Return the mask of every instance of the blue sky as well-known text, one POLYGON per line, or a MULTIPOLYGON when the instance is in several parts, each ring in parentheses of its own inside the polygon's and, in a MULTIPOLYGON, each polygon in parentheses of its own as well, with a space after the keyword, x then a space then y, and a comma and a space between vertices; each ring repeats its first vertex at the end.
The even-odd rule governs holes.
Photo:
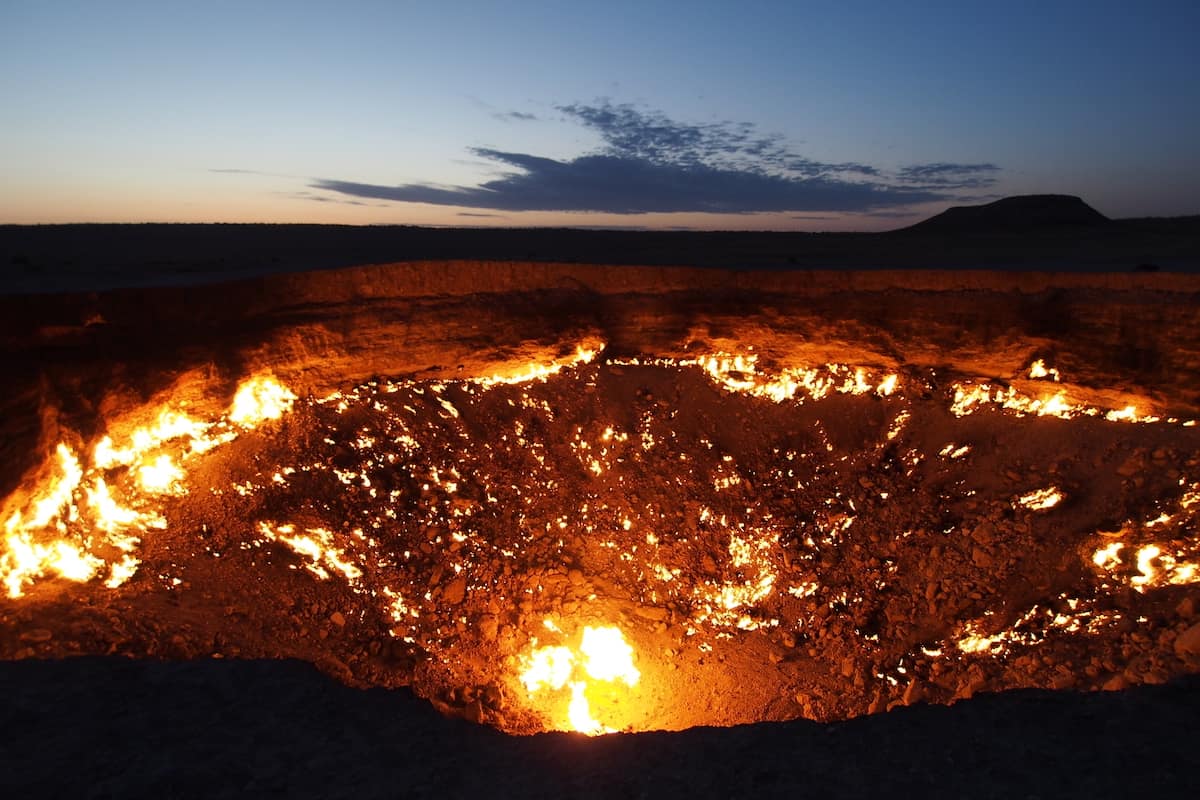
POLYGON ((0 222, 131 221, 269 221, 459 225, 612 225, 741 229, 874 230, 898 226, 952 205, 1035 191, 1078 194, 1106 215, 1121 216, 1200 214, 1200 2, 759 2, 719 3, 94 2, 0 0, 0 222))

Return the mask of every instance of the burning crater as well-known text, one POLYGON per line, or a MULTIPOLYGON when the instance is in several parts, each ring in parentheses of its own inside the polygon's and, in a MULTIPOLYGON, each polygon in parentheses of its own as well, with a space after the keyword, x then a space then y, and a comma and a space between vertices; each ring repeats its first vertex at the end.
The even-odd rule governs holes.
POLYGON ((0 555, 0 657, 29 658, 91 653, 164 658, 299 657, 356 686, 409 686, 444 711, 516 733, 571 729, 591 734, 804 718, 832 720, 1008 688, 1109 689, 1164 680, 1200 669, 1200 475, 1194 287, 1173 276, 1078 277, 1064 287, 1036 277, 931 275, 793 276, 514 265, 458 265, 439 280, 426 264, 272 278, 228 287, 24 300, 3 340, 18 359, 5 429, 20 454, 9 469, 0 555))

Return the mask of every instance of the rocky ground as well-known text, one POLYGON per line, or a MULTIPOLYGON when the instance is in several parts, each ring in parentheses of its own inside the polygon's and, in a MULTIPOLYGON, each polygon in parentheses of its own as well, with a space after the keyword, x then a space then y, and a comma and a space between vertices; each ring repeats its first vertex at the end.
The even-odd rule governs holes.
MULTIPOLYGON (((101 471, 122 502, 142 511, 152 501, 167 525, 143 532, 137 572, 119 587, 45 580, 5 602, 0 650, 7 659, 98 653, 146 657, 304 658, 356 687, 409 685, 444 711, 520 733, 568 727, 565 694, 527 691, 517 677, 535 646, 573 642, 584 626, 616 625, 633 646, 641 684, 606 699, 602 723, 617 729, 650 730, 799 718, 833 721, 920 702, 948 703, 982 691, 1030 687, 1108 689, 1164 681, 1200 667, 1197 428, 1182 423, 1024 415, 992 406, 955 413, 954 391, 917 370, 887 375, 826 369, 830 394, 777 401, 750 391, 766 373, 710 373, 697 365, 633 363, 601 357, 551 376, 514 383, 374 381, 333 395, 300 401, 285 417, 200 456, 187 457, 186 493, 139 496, 132 468, 101 471)), ((95 525, 82 507, 78 526, 95 525)))

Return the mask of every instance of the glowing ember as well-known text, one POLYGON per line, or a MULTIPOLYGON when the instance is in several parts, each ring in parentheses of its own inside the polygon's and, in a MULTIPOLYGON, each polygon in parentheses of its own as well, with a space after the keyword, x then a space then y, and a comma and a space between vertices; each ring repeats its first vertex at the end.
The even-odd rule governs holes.
POLYGON ((1119 553, 1124 548, 1124 544, 1120 542, 1112 542, 1105 546, 1096 550, 1091 559, 1095 565, 1105 570, 1111 570, 1120 564, 1119 553))
POLYGON ((956 641, 957 648, 965 653, 975 654, 992 652, 1002 647, 1005 638, 1002 634, 986 635, 979 632, 969 625, 962 637, 956 641))
MULTIPOLYGON (((1200 563, 1186 560, 1187 556, 1181 549, 1172 554, 1159 544, 1150 543, 1138 546, 1132 562, 1137 574, 1128 574, 1129 585, 1141 593, 1152 587, 1167 585, 1186 585, 1200 582, 1200 563)), ((1096 550, 1092 557, 1093 564, 1104 572, 1110 574, 1119 574, 1125 563, 1119 555, 1126 545, 1118 540, 1096 550)), ((1152 527, 1148 522, 1144 527, 1152 527)))
POLYGON ((1065 498, 1064 493, 1056 487, 1051 486, 1024 494, 1015 499, 1014 504, 1036 511, 1047 510, 1056 506, 1065 498))

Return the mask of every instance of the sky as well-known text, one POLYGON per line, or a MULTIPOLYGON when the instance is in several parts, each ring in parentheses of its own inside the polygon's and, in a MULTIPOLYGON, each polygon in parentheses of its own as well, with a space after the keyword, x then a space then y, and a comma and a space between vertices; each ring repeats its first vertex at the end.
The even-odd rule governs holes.
POLYGON ((1013 194, 1075 194, 1109 217, 1199 214, 1200 203, 1200 4, 1197 0, 942 2, 802 2, 437 2, 229 2, 0 0, 0 223, 113 222, 238 222, 808 230, 884 230, 917 221, 950 206, 982 203, 1013 194))

